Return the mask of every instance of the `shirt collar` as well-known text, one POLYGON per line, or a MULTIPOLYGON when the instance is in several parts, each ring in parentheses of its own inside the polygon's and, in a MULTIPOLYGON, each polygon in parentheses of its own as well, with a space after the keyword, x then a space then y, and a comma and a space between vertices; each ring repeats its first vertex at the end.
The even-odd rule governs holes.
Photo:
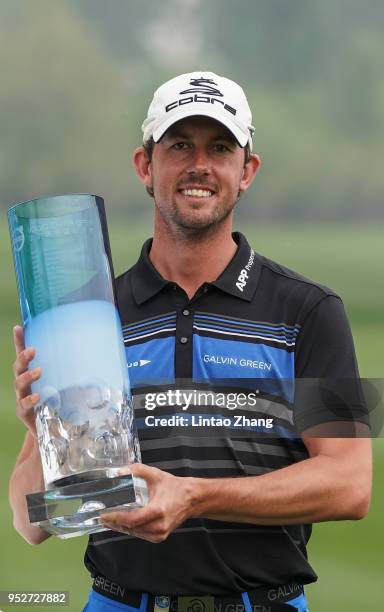
POLYGON ((238 244, 238 248, 234 256, 220 276, 211 284, 225 292, 250 302, 253 298, 260 275, 261 269, 260 257, 250 246, 244 235, 235 231, 232 235, 234 241, 238 244))
POLYGON ((153 265, 149 258, 149 253, 152 243, 152 238, 149 238, 143 245, 139 259, 133 268, 131 277, 133 294, 136 301, 139 305, 143 303, 161 291, 169 282, 160 275, 153 265))
MULTIPOLYGON (((246 301, 251 301, 254 295, 261 270, 260 257, 249 245, 244 235, 235 231, 232 236, 238 246, 236 253, 220 276, 214 281, 208 284, 246 301)), ((140 258, 133 268, 131 277, 133 294, 137 303, 141 304, 160 292, 165 286, 171 284, 168 280, 164 279, 155 268, 149 258, 149 253, 152 243, 152 239, 147 239, 142 248, 140 258)))

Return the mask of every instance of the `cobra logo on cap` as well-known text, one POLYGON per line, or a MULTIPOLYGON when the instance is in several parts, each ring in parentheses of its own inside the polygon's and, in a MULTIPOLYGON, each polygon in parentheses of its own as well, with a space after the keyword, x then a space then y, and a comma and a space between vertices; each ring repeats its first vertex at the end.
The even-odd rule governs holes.
POLYGON ((210 104, 219 103, 229 112, 236 116, 237 110, 220 99, 224 96, 217 87, 217 83, 215 83, 213 79, 209 79, 202 77, 200 78, 191 78, 190 81, 191 88, 179 92, 180 97, 188 94, 193 94, 191 95, 172 102, 165 106, 165 112, 168 112, 178 107, 195 102, 196 103, 206 103, 210 104), (198 95, 200 94, 206 94, 204 95, 198 95))

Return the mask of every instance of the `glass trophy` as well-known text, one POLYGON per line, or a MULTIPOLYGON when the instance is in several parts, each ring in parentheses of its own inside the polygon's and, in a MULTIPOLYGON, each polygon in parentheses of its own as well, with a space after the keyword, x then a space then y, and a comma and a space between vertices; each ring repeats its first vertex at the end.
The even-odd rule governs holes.
POLYGON ((105 530, 100 521, 101 512, 113 509, 127 509, 144 506, 147 501, 146 482, 130 475, 119 476, 119 468, 141 460, 132 404, 120 319, 115 305, 112 262, 103 199, 93 195, 63 195, 37 199, 15 205, 9 209, 8 216, 26 345, 35 347, 36 353, 30 367, 42 367, 42 377, 32 384, 32 392, 39 393, 40 399, 36 409, 36 426, 46 491, 26 495, 30 522, 61 538, 105 530))

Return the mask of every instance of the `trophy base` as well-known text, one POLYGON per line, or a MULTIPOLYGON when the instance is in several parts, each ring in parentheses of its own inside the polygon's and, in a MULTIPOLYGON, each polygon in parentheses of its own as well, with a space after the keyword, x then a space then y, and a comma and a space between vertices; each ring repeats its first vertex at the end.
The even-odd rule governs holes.
POLYGON ((37 493, 26 495, 29 518, 31 523, 60 538, 64 539, 106 530, 101 521, 101 514, 114 510, 127 510, 145 506, 148 501, 147 487, 144 480, 130 474, 117 476, 118 469, 109 469, 100 479, 100 471, 89 475, 78 475, 62 479, 56 483, 56 488, 37 493))

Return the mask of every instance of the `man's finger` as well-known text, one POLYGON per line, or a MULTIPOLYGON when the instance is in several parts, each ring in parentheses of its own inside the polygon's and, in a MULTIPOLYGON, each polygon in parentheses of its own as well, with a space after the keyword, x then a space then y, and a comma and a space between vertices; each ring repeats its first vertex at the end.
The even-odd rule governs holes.
POLYGON ((31 384, 40 378, 41 374, 41 368, 34 368, 34 369, 26 371, 19 375, 14 382, 14 387, 20 398, 25 397, 30 394, 31 384))
POLYGON ((111 523, 103 522, 103 526, 115 532, 122 533, 126 535, 144 540, 152 543, 156 543, 160 542, 164 538, 159 538, 156 534, 149 531, 137 529, 137 530, 128 529, 128 528, 121 524, 116 523, 111 523))
POLYGON ((111 530, 116 532, 120 532, 129 535, 133 535, 131 531, 123 525, 116 523, 103 522, 102 525, 107 528, 111 530))
POLYGON ((13 337, 16 353, 16 355, 18 355, 25 349, 24 336, 23 327, 19 325, 15 325, 13 329, 13 337))
POLYGON ((31 394, 20 400, 20 404, 23 411, 24 410, 26 414, 27 413, 38 403, 40 399, 40 395, 37 393, 33 393, 35 394, 31 394))
POLYGON ((141 477, 149 484, 154 481, 162 475, 163 471, 157 468, 153 467, 140 463, 134 463, 119 469, 119 475, 131 474, 137 477, 141 477))
POLYGON ((35 355, 35 351, 33 347, 28 347, 21 351, 18 355, 13 365, 13 372, 16 377, 22 374, 27 371, 29 363, 33 359, 35 355))
POLYGON ((104 513, 100 516, 103 523, 105 522, 109 525, 117 526, 122 525, 129 530, 141 528, 147 525, 153 521, 159 518, 158 512, 149 506, 135 510, 125 511, 120 511, 104 513))

